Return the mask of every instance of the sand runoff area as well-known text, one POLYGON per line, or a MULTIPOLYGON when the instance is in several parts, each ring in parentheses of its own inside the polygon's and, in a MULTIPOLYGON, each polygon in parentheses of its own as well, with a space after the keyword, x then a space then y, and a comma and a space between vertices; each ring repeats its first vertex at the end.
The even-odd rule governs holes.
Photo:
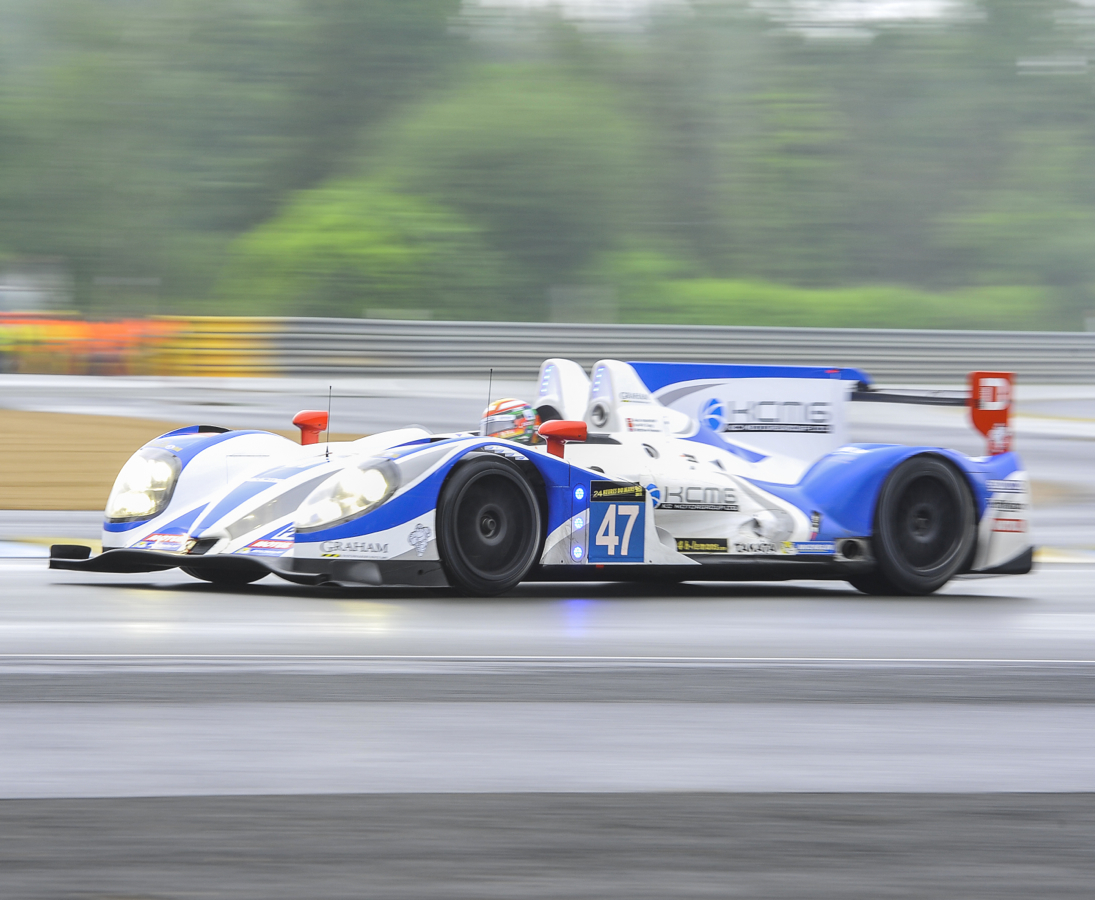
MULTIPOLYGON (((102 510, 117 473, 132 453, 149 440, 188 423, 180 423, 123 417, 0 410, 0 509, 19 510, 102 510)), ((351 440, 363 436, 334 433, 331 440, 351 440)), ((295 440, 299 433, 295 430, 277 432, 295 440)))

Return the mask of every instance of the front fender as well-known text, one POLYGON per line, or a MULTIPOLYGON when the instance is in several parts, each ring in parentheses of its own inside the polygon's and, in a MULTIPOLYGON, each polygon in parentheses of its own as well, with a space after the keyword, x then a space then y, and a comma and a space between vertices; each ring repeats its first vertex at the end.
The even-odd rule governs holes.
POLYGON ((442 486, 451 472, 468 454, 489 447, 500 447, 527 460, 535 466, 545 485, 548 505, 547 529, 549 533, 570 517, 570 463, 518 444, 492 439, 470 439, 458 438, 449 440, 398 448, 384 455, 394 460, 404 474, 404 486, 379 507, 351 520, 324 529, 296 534, 297 544, 344 540, 387 531, 432 514, 436 508, 442 486))

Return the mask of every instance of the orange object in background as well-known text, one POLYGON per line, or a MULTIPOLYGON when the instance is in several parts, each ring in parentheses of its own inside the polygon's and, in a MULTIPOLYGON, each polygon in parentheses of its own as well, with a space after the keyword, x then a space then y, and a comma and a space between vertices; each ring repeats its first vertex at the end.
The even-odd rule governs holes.
POLYGON ((88 321, 74 317, 51 317, 22 314, 0 314, 0 371, 24 374, 113 375, 158 374, 155 363, 155 351, 183 328, 183 323, 153 319, 131 319, 112 321, 88 321))

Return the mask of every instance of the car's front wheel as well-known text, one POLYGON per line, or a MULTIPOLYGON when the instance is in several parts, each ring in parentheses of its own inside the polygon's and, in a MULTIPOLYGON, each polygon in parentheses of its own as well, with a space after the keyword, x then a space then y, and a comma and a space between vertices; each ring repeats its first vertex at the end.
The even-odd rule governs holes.
POLYGON ((976 536, 976 516, 971 492, 963 477, 952 465, 935 456, 924 455, 910 458, 897 467, 884 483, 876 505, 873 549, 877 564, 876 570, 850 579, 854 587, 873 594, 925 595, 936 591, 959 572, 972 553, 976 536))
POLYGON ((468 460, 456 468, 443 487, 437 508, 439 553, 447 578, 453 587, 467 595, 497 595, 509 590, 521 581, 536 562, 542 540, 541 516, 535 492, 517 466, 502 458, 477 457, 468 460))

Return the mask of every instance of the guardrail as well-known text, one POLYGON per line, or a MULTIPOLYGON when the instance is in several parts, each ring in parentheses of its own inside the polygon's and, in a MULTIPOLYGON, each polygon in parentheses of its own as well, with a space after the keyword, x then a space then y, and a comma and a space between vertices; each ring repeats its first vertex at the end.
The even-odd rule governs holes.
POLYGON ((545 357, 563 356, 587 366, 602 358, 741 363, 803 364, 861 367, 879 381, 961 383, 970 370, 1008 370, 1027 383, 1095 383, 1095 333, 927 331, 612 324, 604 325, 482 322, 410 322, 344 319, 284 319, 274 337, 279 372, 296 375, 377 374, 481 375, 488 367, 503 376, 531 376, 545 357))
POLYGON ((544 357, 569 357, 587 366, 602 358, 749 363, 781 363, 862 367, 881 382, 957 383, 971 370, 1012 370, 1026 383, 1095 383, 1095 333, 720 327, 669 325, 401 321, 353 319, 207 317, 176 317, 148 320, 141 328, 132 321, 117 323, 75 323, 71 320, 0 320, 0 356, 7 371, 49 371, 169 375, 432 376, 482 375, 489 367, 500 377, 532 377, 544 357))

